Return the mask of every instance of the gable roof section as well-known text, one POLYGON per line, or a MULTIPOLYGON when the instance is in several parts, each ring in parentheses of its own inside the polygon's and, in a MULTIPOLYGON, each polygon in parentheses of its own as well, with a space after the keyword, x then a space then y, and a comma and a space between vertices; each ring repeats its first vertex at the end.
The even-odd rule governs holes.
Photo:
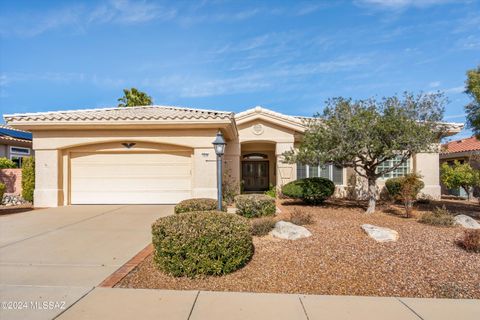
POLYGON ((262 119, 271 122, 280 126, 286 127, 299 132, 305 132, 305 127, 303 123, 302 118, 287 115, 280 113, 258 106, 236 114, 235 118, 237 125, 240 125, 247 122, 257 119, 262 119))
POLYGON ((473 136, 472 137, 464 139, 452 141, 443 145, 442 144, 442 149, 441 153, 444 154, 448 154, 465 152, 474 151, 480 151, 480 141, 473 136))

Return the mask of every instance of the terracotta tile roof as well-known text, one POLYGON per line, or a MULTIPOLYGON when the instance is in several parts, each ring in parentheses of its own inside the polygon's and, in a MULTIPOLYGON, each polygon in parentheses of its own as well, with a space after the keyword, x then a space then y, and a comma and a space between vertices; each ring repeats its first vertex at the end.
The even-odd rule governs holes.
POLYGON ((442 154, 446 154, 463 152, 474 151, 480 151, 480 141, 473 136, 472 137, 464 139, 453 141, 450 142, 442 145, 442 154))
POLYGON ((4 115, 5 122, 56 122, 60 121, 73 122, 89 121, 96 122, 100 122, 112 120, 194 120, 233 119, 233 113, 213 110, 194 109, 170 106, 142 106, 138 107, 120 107, 97 109, 74 110, 66 111, 44 112, 4 115))

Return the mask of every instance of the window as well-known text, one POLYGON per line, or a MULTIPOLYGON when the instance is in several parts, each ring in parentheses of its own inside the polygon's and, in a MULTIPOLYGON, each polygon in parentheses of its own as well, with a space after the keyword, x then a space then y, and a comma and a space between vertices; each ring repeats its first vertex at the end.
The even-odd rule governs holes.
POLYGON ((333 181, 335 185, 343 185, 343 168, 339 167, 330 164, 328 165, 318 166, 304 165, 297 162, 297 179, 300 179, 314 177, 321 177, 329 179, 333 181))
MULTIPOLYGON (((408 159, 396 169, 381 176, 383 177, 380 178, 386 179, 404 176, 410 172, 410 160, 408 159)), ((401 158, 402 157, 398 156, 396 158, 388 160, 379 165, 377 170, 382 171, 392 167, 396 165, 401 162, 401 158)))
POLYGON ((30 155, 30 150, 29 148, 15 147, 11 146, 10 149, 10 153, 14 154, 29 155, 30 155))
POLYGON ((10 146, 10 160, 11 160, 16 164, 18 168, 21 168, 23 158, 30 155, 30 150, 29 148, 19 147, 10 146))
POLYGON ((268 156, 266 154, 258 153, 251 153, 249 154, 245 154, 243 157, 244 160, 261 160, 268 159, 268 156))

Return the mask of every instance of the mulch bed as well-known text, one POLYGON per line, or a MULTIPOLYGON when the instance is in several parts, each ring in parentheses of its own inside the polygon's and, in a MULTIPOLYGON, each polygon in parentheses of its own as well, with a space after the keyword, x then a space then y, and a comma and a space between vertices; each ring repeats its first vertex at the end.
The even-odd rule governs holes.
MULTIPOLYGON (((465 298, 480 298, 480 254, 467 252, 456 245, 455 240, 463 231, 460 227, 449 228, 429 226, 417 222, 415 218, 403 218, 399 207, 384 206, 381 211, 372 215, 365 215, 361 206, 351 202, 331 202, 321 207, 310 207, 290 202, 284 200, 281 215, 288 215, 288 211, 295 207, 310 212, 314 219, 313 224, 306 226, 312 233, 312 237, 295 241, 280 240, 267 236, 254 239, 255 253, 251 261, 243 268, 229 275, 218 277, 209 277, 193 279, 172 277, 156 270, 151 254, 123 279, 118 283, 116 287, 192 290, 235 291, 337 295, 465 298), (366 236, 359 226, 365 223, 391 228, 399 232, 399 241, 392 243, 378 243, 366 236)), ((470 207, 474 212, 480 209, 477 204, 470 207)))

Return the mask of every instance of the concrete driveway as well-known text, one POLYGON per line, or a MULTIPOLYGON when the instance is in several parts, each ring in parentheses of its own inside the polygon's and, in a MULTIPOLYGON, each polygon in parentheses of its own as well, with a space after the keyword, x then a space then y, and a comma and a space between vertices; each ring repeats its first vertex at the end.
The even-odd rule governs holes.
POLYGON ((98 284, 142 249, 151 241, 150 226, 157 218, 173 213, 173 206, 159 205, 91 205, 87 206, 71 206, 45 209, 4 216, 0 216, 0 302, 0 319, 51 319, 92 290, 98 284))

